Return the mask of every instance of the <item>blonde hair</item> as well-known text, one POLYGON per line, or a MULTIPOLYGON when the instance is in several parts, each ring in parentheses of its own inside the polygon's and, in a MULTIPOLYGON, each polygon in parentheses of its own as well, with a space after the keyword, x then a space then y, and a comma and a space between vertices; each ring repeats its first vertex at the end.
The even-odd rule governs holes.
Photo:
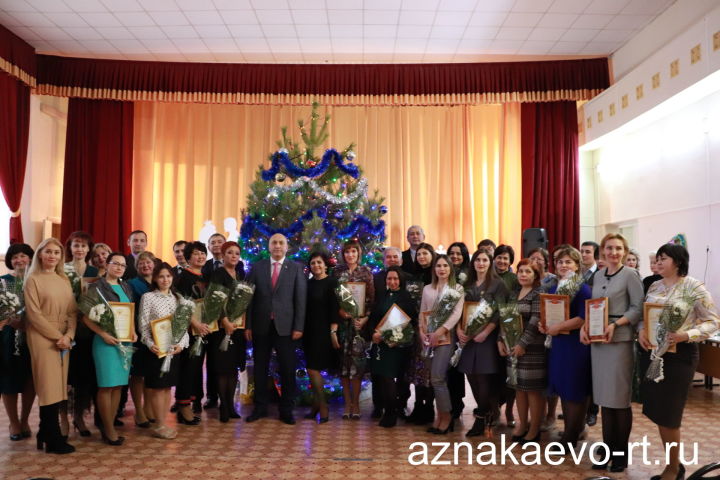
POLYGON ((579 251, 575 248, 569 245, 555 250, 553 253, 555 264, 560 259, 567 256, 580 268, 581 262, 581 255, 579 251))
POLYGON ((137 267, 140 262, 140 261, 148 259, 155 263, 157 259, 155 255, 151 252, 147 251, 145 251, 137 255, 137 257, 135 262, 135 266, 137 269, 137 267))
MULTIPOLYGON (((614 239, 619 240, 623 244, 624 252, 623 256, 621 260, 621 264, 623 264, 627 258, 628 253, 630 253, 630 249, 627 241, 624 236, 619 233, 607 233, 601 241, 600 246, 601 251, 603 251, 607 242, 614 239)), ((639 257, 636 253, 636 256, 639 262, 639 257)))
POLYGON ((41 256, 43 251, 48 245, 53 244, 60 249, 61 255, 58 263, 55 268, 55 273, 64 279, 69 280, 65 273, 64 268, 65 246, 57 239, 51 237, 41 242, 36 248, 36 253, 33 257, 31 264, 26 273, 26 278, 28 278, 35 273, 42 271, 42 263, 41 256))

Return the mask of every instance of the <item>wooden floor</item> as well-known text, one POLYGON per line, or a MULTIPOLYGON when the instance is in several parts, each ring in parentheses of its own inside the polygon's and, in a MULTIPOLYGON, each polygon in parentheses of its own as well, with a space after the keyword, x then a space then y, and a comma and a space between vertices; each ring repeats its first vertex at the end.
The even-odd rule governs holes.
MULTIPOLYGON (((304 409, 296 409, 297 424, 289 427, 272 417, 249 424, 243 419, 224 424, 217 421, 217 408, 204 412, 199 426, 179 426, 177 439, 169 441, 153 438, 149 431, 133 427, 132 404, 128 405, 125 426, 118 429, 127 440, 121 448, 104 445, 93 428, 91 437, 83 438, 72 432, 69 440, 78 450, 70 455, 46 454, 35 449, 34 439, 15 442, 0 439, 0 478, 16 480, 40 477, 59 479, 217 479, 318 478, 345 480, 387 479, 400 480, 485 478, 522 480, 527 479, 583 479, 596 475, 587 456, 576 467, 569 458, 562 466, 545 464, 533 466, 497 465, 439 465, 415 466, 408 464, 409 446, 414 442, 465 442, 464 433, 472 423, 472 399, 467 395, 465 413, 455 433, 444 436, 430 435, 421 427, 400 424, 392 429, 380 428, 370 417, 370 399, 365 397, 362 403, 363 418, 358 421, 340 420, 341 406, 333 406, 330 422, 322 425, 303 419, 304 409)), ((698 443, 698 465, 720 460, 720 387, 713 392, 700 388, 692 388, 682 427, 684 441, 698 443)), ((634 422, 631 441, 641 441, 645 434, 650 442, 649 455, 651 463, 664 457, 661 452, 656 428, 641 414, 639 405, 634 405, 634 422)), ((646 479, 659 472, 663 467, 635 463, 623 474, 609 474, 612 478, 646 479)), ((596 426, 589 429, 588 442, 600 441, 601 437, 600 420, 596 426)), ((510 431, 501 425, 496 430, 492 443, 499 444, 501 435, 510 431)), ((7 432, 7 420, 3 414, 0 420, 0 431, 7 432)), ((36 407, 30 422, 34 430, 38 427, 36 407)), ((545 444, 558 433, 543 434, 541 443, 545 444)), ((475 437, 467 440, 475 446, 488 439, 475 437)), ((241 406, 243 417, 249 413, 251 407, 241 406)), ((692 446, 686 446, 686 458, 691 458, 692 446)), ((449 452, 441 458, 450 461, 453 455, 449 452)), ((431 457, 438 451, 438 447, 430 447, 431 457)), ((687 471, 692 472, 697 466, 689 466, 687 471)))

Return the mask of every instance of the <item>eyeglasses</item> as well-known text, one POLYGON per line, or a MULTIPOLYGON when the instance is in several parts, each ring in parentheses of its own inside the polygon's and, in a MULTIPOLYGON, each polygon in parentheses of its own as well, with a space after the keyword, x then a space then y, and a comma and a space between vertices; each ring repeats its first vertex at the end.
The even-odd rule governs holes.
POLYGON ((127 267, 127 265, 122 263, 114 262, 110 261, 112 262, 106 262, 110 265, 114 265, 118 267, 125 268, 127 267))

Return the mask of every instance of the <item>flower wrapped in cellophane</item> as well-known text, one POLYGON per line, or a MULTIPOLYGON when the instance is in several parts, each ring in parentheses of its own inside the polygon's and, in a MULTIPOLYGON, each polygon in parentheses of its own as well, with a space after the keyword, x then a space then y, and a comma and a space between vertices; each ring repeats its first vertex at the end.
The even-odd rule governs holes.
MULTIPOLYGON (((444 287, 442 292, 427 320, 427 334, 429 335, 433 333, 447 321, 453 312, 458 303, 464 296, 464 288, 457 283, 453 288, 448 285, 444 287)), ((431 358, 433 355, 433 349, 429 344, 423 345, 423 350, 421 354, 423 358, 431 358)))
POLYGON ((82 287, 81 286, 81 278, 78 274, 73 265, 67 262, 64 266, 64 272, 70 281, 72 290, 74 295, 76 299, 80 297, 82 287))
POLYGON ((663 356, 671 346, 668 338, 669 334, 677 332, 685 322, 690 313, 694 308, 696 302, 702 298, 702 292, 698 285, 689 285, 683 284, 680 291, 665 303, 659 317, 656 336, 657 340, 657 348, 651 352, 651 361, 646 373, 646 378, 658 383, 664 379, 664 361, 663 356))
POLYGON ((337 299, 339 307, 353 318, 357 318, 359 314, 360 308, 351 291, 345 284, 339 283, 334 291, 337 299))
MULTIPOLYGON (((19 276, 12 282, 5 282, 4 280, 0 282, 0 322, 9 322, 15 320, 21 320, 25 310, 23 290, 23 278, 19 276)), ((23 331, 15 326, 14 331, 14 350, 13 355, 20 356, 21 354, 20 350, 25 341, 25 336, 23 331)))
MULTIPOLYGON (((78 304, 79 310, 93 322, 97 324, 102 331, 115 338, 117 337, 117 333, 115 323, 115 317, 111 307, 99 289, 93 288, 86 293, 80 296, 78 304)), ((123 366, 126 370, 129 369, 132 359, 133 354, 136 349, 132 346, 119 342, 116 346, 120 354, 123 366)))
MULTIPOLYGON (((495 310, 493 305, 483 298, 474 309, 470 317, 466 321, 464 332, 465 335, 471 338, 479 334, 491 321, 495 310)), ((461 357, 464 345, 459 342, 458 341, 456 350, 451 358, 450 362, 453 367, 457 366, 461 357)))
MULTIPOLYGON (((238 281, 233 283, 226 306, 226 313, 227 317, 237 328, 245 328, 245 323, 242 318, 250 304, 254 295, 255 285, 244 281, 238 281)), ((231 335, 226 333, 219 346, 219 351, 226 351, 232 343, 231 335)))
POLYGON ((171 320, 171 334, 172 338, 168 350, 161 366, 160 373, 161 378, 166 373, 170 371, 171 363, 173 356, 174 346, 180 343, 187 331, 196 307, 195 303, 191 300, 178 296, 178 304, 171 320))
POLYGON ((414 340, 414 330, 411 324, 407 324, 402 326, 396 326, 392 328, 380 331, 382 339, 389 347, 411 345, 414 340))
POLYGON ((513 386, 517 386, 517 357, 512 355, 512 351, 519 342, 523 332, 524 328, 521 315, 518 310, 516 300, 512 300, 504 304, 499 305, 501 337, 508 352, 510 362, 510 366, 507 378, 508 385, 513 386))

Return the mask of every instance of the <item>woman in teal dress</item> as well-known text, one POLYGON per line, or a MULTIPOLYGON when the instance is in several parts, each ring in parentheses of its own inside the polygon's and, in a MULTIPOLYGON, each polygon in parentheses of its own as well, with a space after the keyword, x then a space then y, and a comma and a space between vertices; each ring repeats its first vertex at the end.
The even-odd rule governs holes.
MULTIPOLYGON (((31 371, 31 361, 21 322, 10 320, 0 331, 0 393, 9 421, 9 437, 12 442, 30 438, 31 434, 28 419, 34 402, 35 392, 31 371), (22 403, 20 415, 18 415, 18 394, 22 394, 22 403)), ((8 288, 15 286, 15 282, 22 278, 32 259, 34 251, 28 244, 16 244, 10 246, 5 256, 5 266, 12 272, 0 277, 0 281, 8 288)))
MULTIPOLYGON (((84 316, 84 323, 96 334, 93 340, 92 351, 95 365, 98 388, 96 403, 102 422, 101 432, 103 440, 110 445, 121 445, 125 438, 118 435, 114 427, 115 414, 119 405, 122 387, 128 385, 129 373, 129 365, 123 362, 122 356, 117 346, 120 342, 114 337, 102 330, 99 325, 84 316)), ((96 290, 103 295, 108 302, 119 302, 128 303, 133 302, 133 296, 130 286, 120 280, 126 269, 126 260, 123 254, 116 252, 109 255, 107 261, 107 272, 105 276, 90 286, 89 294, 96 290)), ((134 323, 131 327, 133 342, 137 339, 134 323)), ((127 342, 122 344, 130 347, 133 343, 127 342)))

